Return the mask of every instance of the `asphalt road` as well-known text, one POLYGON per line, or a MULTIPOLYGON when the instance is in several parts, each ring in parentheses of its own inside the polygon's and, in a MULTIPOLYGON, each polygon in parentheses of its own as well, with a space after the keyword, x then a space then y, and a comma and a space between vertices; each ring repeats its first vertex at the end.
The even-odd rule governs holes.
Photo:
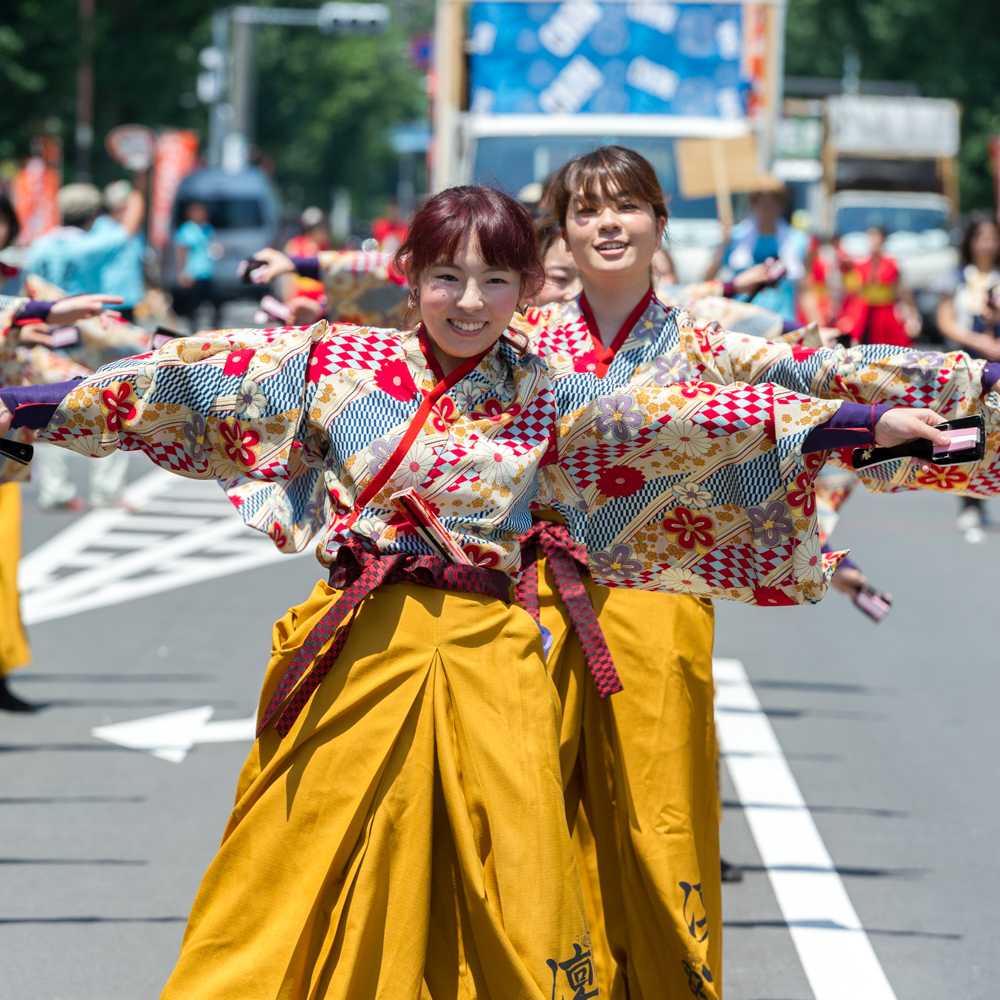
MULTIPOLYGON (((994 998, 999 971, 995 930, 1000 868, 994 861, 1000 830, 995 774, 1000 738, 994 719, 998 693, 996 599, 1000 534, 972 547, 953 531, 955 500, 928 495, 881 498, 853 497, 835 537, 897 601, 890 619, 876 627, 835 593, 817 608, 767 609, 719 605, 716 654, 741 660, 883 970, 898 1000, 994 998)), ((32 717, 0 716, 0 949, 4 1000, 144 1000, 156 997, 176 958, 188 909, 223 828, 248 742, 196 744, 179 764, 91 737, 93 727, 213 705, 213 720, 242 719, 254 712, 273 619, 306 595, 320 573, 310 556, 265 565, 32 625, 35 663, 12 679, 15 690, 47 707, 32 717)), ((724 772, 723 854, 748 869, 744 883, 725 887, 725 996, 730 1000, 809 1000, 814 996, 732 783, 724 772)), ((79 522, 70 516, 39 514, 28 487, 25 532, 28 552, 79 522)), ((86 558, 52 572, 61 580, 86 570, 86 558)), ((133 476, 147 475, 147 462, 133 458, 133 476)), ((859 981, 849 1000, 865 998, 868 985, 859 981)))

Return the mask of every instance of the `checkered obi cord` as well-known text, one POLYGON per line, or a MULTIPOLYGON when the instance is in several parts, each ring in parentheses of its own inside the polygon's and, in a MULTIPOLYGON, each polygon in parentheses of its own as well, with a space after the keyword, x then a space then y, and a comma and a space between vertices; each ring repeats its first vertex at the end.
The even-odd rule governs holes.
POLYGON ((721 386, 700 378, 663 386, 552 368, 533 354, 521 355, 502 342, 439 381, 416 332, 321 324, 306 328, 231 330, 171 342, 157 352, 105 366, 66 396, 39 438, 94 456, 119 448, 144 451, 155 463, 182 476, 219 479, 246 523, 265 533, 284 551, 301 551, 317 538, 320 561, 332 564, 339 546, 356 537, 383 555, 432 555, 430 548, 389 500, 400 490, 415 489, 471 564, 518 579, 521 535, 529 530, 542 465, 567 488, 592 578, 601 585, 701 594, 759 604, 811 603, 821 599, 833 563, 822 558, 815 526, 813 483, 820 457, 800 454, 804 436, 834 415, 840 403, 815 400, 770 384, 721 386))
POLYGON ((587 663, 601 698, 624 689, 581 575, 587 571, 587 556, 585 547, 573 541, 568 530, 564 525, 540 519, 521 539, 522 573, 516 588, 517 601, 541 626, 539 605, 537 551, 541 547, 580 643, 587 663))
POLYGON ((497 571, 451 563, 437 556, 402 554, 380 556, 369 549, 358 539, 350 539, 339 549, 336 561, 330 570, 330 585, 343 593, 327 614, 316 624, 283 675, 259 724, 257 735, 275 718, 275 730, 284 739, 312 694, 332 668, 344 647, 359 606, 379 586, 406 581, 429 587, 484 595, 505 601, 510 600, 510 581, 506 575, 497 571), (320 651, 336 632, 335 640, 320 658, 320 651))
MULTIPOLYGON (((868 345, 845 349, 806 348, 766 341, 746 333, 727 332, 713 320, 662 304, 654 295, 642 315, 617 337, 604 381, 610 385, 661 387, 701 381, 719 385, 772 383, 801 395, 869 404, 885 403, 910 407, 929 407, 949 419, 983 413, 988 431, 986 459, 977 467, 950 467, 923 471, 918 460, 901 459, 866 470, 860 479, 871 492, 891 492, 914 489, 934 489, 986 497, 1000 491, 1000 415, 996 393, 983 394, 984 361, 971 359, 964 353, 927 352, 884 345, 868 345)), ((595 371, 604 348, 589 328, 578 300, 528 311, 513 321, 556 377, 566 373, 595 371)), ((555 505, 565 518, 575 539, 585 541, 584 529, 572 513, 579 500, 557 466, 544 472, 552 481, 542 487, 563 498, 555 505)), ((850 448, 830 455, 833 464, 852 470, 850 448)))

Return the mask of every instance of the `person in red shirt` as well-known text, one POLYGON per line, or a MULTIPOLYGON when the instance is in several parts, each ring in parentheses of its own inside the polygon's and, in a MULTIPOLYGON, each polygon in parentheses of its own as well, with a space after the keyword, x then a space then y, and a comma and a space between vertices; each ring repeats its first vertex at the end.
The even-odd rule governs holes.
POLYGON ((401 219, 398 202, 391 198, 386 207, 384 216, 374 220, 372 224, 372 237, 379 242, 379 249, 386 251, 394 251, 406 239, 408 228, 407 222, 401 219))
MULTIPOLYGON (((921 325, 909 292, 901 287, 899 267, 894 259, 882 253, 887 234, 883 228, 874 227, 867 230, 872 249, 871 256, 854 263, 854 273, 858 286, 856 293, 847 295, 838 325, 841 331, 850 335, 854 344, 884 344, 907 348, 919 334, 921 325)), ((850 283, 845 279, 845 287, 849 288, 850 283)))

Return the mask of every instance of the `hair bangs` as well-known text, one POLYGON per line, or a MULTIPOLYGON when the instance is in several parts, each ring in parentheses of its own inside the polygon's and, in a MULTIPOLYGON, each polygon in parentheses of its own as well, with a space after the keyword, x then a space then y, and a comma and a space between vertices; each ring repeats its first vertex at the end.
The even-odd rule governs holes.
POLYGON ((544 283, 544 269, 538 257, 533 222, 524 208, 503 192, 480 186, 464 186, 448 189, 428 198, 415 215, 406 239, 396 252, 395 265, 405 273, 407 269, 418 275, 437 264, 453 261, 465 240, 474 233, 481 257, 488 266, 513 271, 521 277, 521 298, 527 299, 537 294, 544 283))
POLYGON ((626 195, 648 203, 657 217, 668 218, 664 195, 654 168, 641 154, 621 146, 601 146, 571 159, 549 180, 544 197, 546 207, 551 217, 564 227, 569 208, 574 196, 597 202, 616 200, 626 195))

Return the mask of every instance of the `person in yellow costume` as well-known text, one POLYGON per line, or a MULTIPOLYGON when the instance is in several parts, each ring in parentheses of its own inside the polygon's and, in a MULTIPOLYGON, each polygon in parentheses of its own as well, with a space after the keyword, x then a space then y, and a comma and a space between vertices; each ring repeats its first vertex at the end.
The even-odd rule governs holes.
MULTIPOLYGON (((561 759, 568 818, 572 825, 602 988, 615 997, 693 996, 714 1000, 721 992, 722 915, 712 669, 713 611, 704 579, 692 573, 686 596, 599 587, 585 572, 585 532, 571 522, 576 496, 560 486, 556 469, 547 495, 570 520, 567 530, 555 510, 536 510, 534 527, 522 540, 526 572, 518 589, 519 600, 553 636, 547 664, 562 701, 561 759), (604 698, 589 674, 605 655, 622 677, 623 690, 604 698)), ((533 348, 550 367, 654 386, 700 379, 717 383, 769 381, 815 395, 857 398, 859 383, 875 394, 866 403, 901 403, 913 379, 890 348, 858 349, 855 357, 728 333, 656 298, 651 285, 651 262, 663 236, 668 210, 654 170, 642 156, 623 147, 603 147, 569 161, 549 182, 545 198, 551 219, 540 230, 547 242, 556 225, 582 278, 582 294, 572 302, 553 288, 549 307, 531 309, 513 324, 529 336, 533 348)), ((963 355, 948 358, 949 383, 938 399, 955 417, 976 406, 986 387, 982 368, 963 355)), ((675 520, 678 543, 695 544, 703 499, 696 490, 685 492, 687 526, 675 520)), ((601 486, 628 496, 628 474, 601 486)), ((809 517, 816 506, 810 494, 801 513, 809 517)), ((680 448, 696 449, 696 442, 677 441, 680 448)))
MULTIPOLYGON (((0 710, 21 713, 34 711, 34 707, 10 691, 7 678, 14 671, 30 663, 31 653, 21 618, 17 574, 21 548, 22 509, 20 483, 28 478, 27 467, 0 453, 0 710)), ((122 302, 121 297, 94 295, 73 296, 56 301, 26 301, 22 298, 0 295, 0 389, 20 385, 33 375, 38 366, 38 352, 46 350, 49 325, 65 325, 97 316, 105 304, 122 302)), ((14 431, 14 438, 25 443, 30 440, 30 431, 14 431)), ((76 372, 76 366, 64 366, 59 370, 76 372)))

